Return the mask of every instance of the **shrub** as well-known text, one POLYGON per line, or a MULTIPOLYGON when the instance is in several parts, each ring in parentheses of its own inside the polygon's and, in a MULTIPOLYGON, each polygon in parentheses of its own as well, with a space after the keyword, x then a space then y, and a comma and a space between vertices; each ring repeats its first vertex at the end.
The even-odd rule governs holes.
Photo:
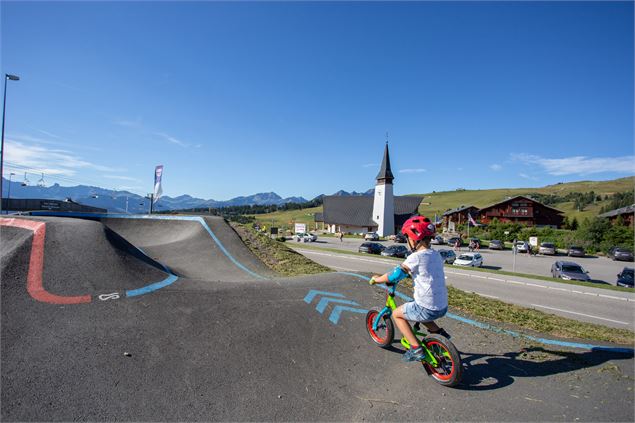
POLYGON ((274 238, 277 240, 275 241, 284 242, 286 241, 286 238, 282 236, 274 238))

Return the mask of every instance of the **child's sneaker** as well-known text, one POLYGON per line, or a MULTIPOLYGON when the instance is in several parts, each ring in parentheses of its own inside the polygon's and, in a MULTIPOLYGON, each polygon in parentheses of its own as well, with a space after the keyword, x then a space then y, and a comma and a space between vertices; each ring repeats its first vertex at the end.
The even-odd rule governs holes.
POLYGON ((402 355, 402 360, 406 362, 421 361, 423 358, 423 349, 424 348, 420 347, 416 349, 411 349, 405 352, 403 356, 402 355))

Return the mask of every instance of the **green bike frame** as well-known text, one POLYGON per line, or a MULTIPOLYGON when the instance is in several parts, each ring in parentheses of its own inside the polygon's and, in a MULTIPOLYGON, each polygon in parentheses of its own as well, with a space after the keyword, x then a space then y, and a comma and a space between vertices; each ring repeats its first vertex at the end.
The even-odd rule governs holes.
MULTIPOLYGON (((384 317, 389 318, 391 317, 392 313, 397 307, 394 299, 397 283, 387 283, 385 288, 387 292, 386 303, 385 307, 382 309, 376 317, 373 323, 373 330, 377 331, 380 323, 384 317)), ((420 340, 420 344, 424 351, 424 355, 423 360, 433 367, 438 367, 439 364, 437 360, 422 340, 426 336, 418 330, 418 325, 417 323, 413 329, 414 335, 420 340)), ((402 337, 400 342, 406 349, 410 349, 410 345, 406 338, 402 337)))

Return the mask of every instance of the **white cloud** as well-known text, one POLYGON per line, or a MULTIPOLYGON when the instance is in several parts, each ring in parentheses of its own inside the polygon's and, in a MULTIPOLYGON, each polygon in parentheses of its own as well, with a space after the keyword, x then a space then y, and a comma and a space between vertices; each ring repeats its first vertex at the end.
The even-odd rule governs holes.
POLYGON ((44 173, 50 175, 59 175, 72 176, 76 174, 78 170, 85 169, 97 170, 104 172, 120 172, 124 170, 96 164, 85 160, 71 152, 66 150, 48 148, 38 145, 31 145, 12 139, 8 139, 5 143, 6 152, 4 157, 9 167, 13 164, 24 168, 30 168, 29 172, 44 173))
POLYGON ((399 170, 399 173, 419 173, 426 172, 426 169, 420 168, 411 168, 407 169, 403 169, 399 170))
POLYGON ((154 133, 157 135, 162 137, 171 143, 175 144, 181 147, 186 148, 190 146, 190 144, 189 144, 164 133, 154 133))
POLYGON ((512 154, 512 159, 526 164, 539 166, 541 170, 551 175, 557 176, 568 175, 585 175, 608 172, 617 173, 635 173, 635 156, 609 157, 595 157, 577 156, 561 158, 544 158, 539 156, 526 154, 512 154))
POLYGON ((105 178, 119 180, 125 181, 142 182, 138 179, 133 177, 118 175, 101 175, 105 178))
POLYGON ((367 163, 369 164, 365 164, 361 167, 367 168, 372 167, 377 167, 380 165, 377 163, 367 163))
POLYGON ((519 173, 518 175, 523 178, 526 179, 533 180, 537 180, 538 178, 528 175, 524 173, 519 173))
POLYGON ((497 164, 492 164, 491 166, 490 164, 490 169, 494 171, 498 171, 502 170, 503 167, 501 165, 497 164))

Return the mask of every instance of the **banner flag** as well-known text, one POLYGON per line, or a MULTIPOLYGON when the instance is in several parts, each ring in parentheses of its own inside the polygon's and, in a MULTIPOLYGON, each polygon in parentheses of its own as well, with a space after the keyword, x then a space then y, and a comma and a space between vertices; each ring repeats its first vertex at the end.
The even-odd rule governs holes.
POLYGON ((468 215, 468 219, 471 224, 476 227, 477 226, 478 226, 477 222, 475 221, 469 212, 468 211, 467 217, 468 215))
POLYGON ((154 187, 153 202, 155 203, 158 201, 162 194, 162 189, 161 182, 163 170, 163 165, 159 165, 155 167, 154 187))

